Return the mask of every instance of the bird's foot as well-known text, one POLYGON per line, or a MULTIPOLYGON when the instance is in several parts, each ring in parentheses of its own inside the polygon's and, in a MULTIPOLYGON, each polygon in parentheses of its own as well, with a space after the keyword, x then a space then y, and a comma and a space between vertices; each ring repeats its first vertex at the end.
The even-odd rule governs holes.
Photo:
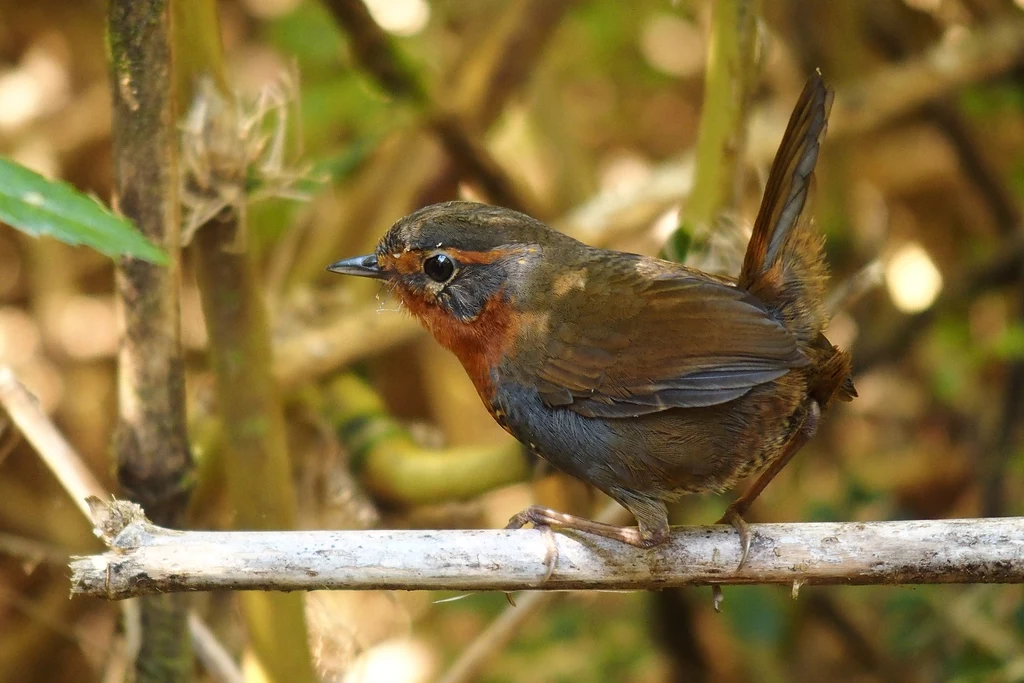
POLYGON ((668 540, 670 533, 669 526, 651 528, 618 526, 595 521, 586 518, 557 511, 543 506, 533 505, 517 514, 510 519, 507 529, 518 529, 529 523, 539 528, 547 526, 558 529, 571 529, 622 542, 635 547, 646 549, 659 545, 668 540))
MULTIPOLYGON (((542 585, 550 579, 557 564, 559 554, 557 544, 551 524, 538 514, 531 514, 534 508, 546 509, 539 506, 532 506, 511 517, 505 529, 520 529, 529 523, 542 532, 544 536, 546 547, 543 563, 545 568, 545 574, 536 585, 542 585)), ((510 593, 506 593, 506 597, 513 606, 515 605, 510 593)))
POLYGON ((740 511, 736 509, 734 505, 730 505, 716 524, 730 524, 737 532, 740 538, 741 548, 741 557, 737 567, 737 571, 741 570, 747 561, 751 545, 752 535, 748 525, 742 517, 740 511))
MULTIPOLYGON (((728 507, 723 515, 715 524, 730 524, 737 532, 740 538, 741 548, 741 556, 737 568, 737 572, 743 568, 749 555, 752 538, 752 534, 748 525, 742 517, 741 512, 735 503, 728 507)), ((721 606, 724 600, 724 596, 721 586, 716 584, 712 587, 713 605, 715 612, 721 612, 721 606)))
POLYGON ((612 525, 557 511, 543 506, 533 505, 513 516, 505 529, 519 529, 528 524, 545 531, 547 550, 545 557, 546 573, 541 583, 547 581, 553 573, 557 563, 558 550, 552 529, 572 529, 622 542, 640 548, 650 548, 664 543, 669 537, 669 528, 666 523, 663 528, 627 527, 612 525))

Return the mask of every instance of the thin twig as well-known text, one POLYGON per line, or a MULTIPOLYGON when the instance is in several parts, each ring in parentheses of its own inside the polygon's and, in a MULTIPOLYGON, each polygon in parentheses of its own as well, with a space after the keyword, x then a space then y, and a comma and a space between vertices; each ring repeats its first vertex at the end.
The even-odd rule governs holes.
POLYGON ((471 134, 466 125, 458 115, 450 112, 431 116, 427 126, 436 136, 456 166, 464 176, 474 180, 481 190, 492 203, 534 215, 539 215, 539 206, 537 200, 530 196, 526 188, 518 186, 514 179, 509 175, 478 137, 471 134))
POLYGON ((563 594, 549 591, 534 591, 517 598, 514 606, 510 606, 488 625, 484 632, 473 641, 460 655, 457 661, 438 679, 437 683, 463 683, 474 680, 480 668, 493 656, 505 648, 530 619, 563 594))
MULTIPOLYGON (((109 500, 111 496, 86 466, 81 457, 71 446, 10 368, 0 365, 0 405, 33 447, 87 519, 96 524, 89 500, 109 500)), ((193 614, 189 618, 190 631, 197 653, 217 653, 218 669, 209 669, 222 683, 237 683, 241 678, 241 671, 236 664, 232 669, 223 664, 232 660, 226 649, 212 634, 208 627, 200 634, 192 626, 194 621, 203 624, 199 617, 193 614)), ((138 644, 131 641, 138 638, 140 617, 137 602, 124 602, 126 650, 130 654, 138 651, 138 644)))
POLYGON ((7 533, 0 531, 0 554, 14 557, 31 564, 45 563, 49 565, 62 567, 66 565, 71 553, 53 544, 7 533))
POLYGON ((203 620, 193 613, 188 616, 188 625, 194 652, 197 658, 210 673, 221 683, 243 683, 245 679, 240 669, 234 660, 203 620))
POLYGON ((428 89, 411 67, 409 61, 399 50, 390 36, 376 23, 363 0, 325 0, 325 5, 339 25, 349 35, 349 47, 353 57, 362 68, 373 76, 384 90, 396 98, 410 99, 415 102, 425 103, 429 101, 428 89))
POLYGON ((834 585, 1024 582, 1024 518, 751 525, 754 538, 747 564, 739 570, 740 546, 734 530, 725 526, 675 528, 668 543, 647 551, 605 539, 579 535, 556 534, 557 556, 551 576, 545 582, 548 541, 543 532, 534 530, 398 530, 242 532, 177 531, 152 525, 137 505, 123 500, 109 504, 93 499, 94 514, 102 517, 97 532, 112 548, 108 553, 72 559, 72 592, 113 599, 182 591, 237 590, 590 590, 655 589, 672 586, 737 584, 834 585))
POLYGON ((0 366, 0 404, 23 435, 31 444, 85 516, 93 522, 90 509, 86 502, 89 497, 107 497, 107 493, 102 485, 85 465, 80 457, 41 409, 38 402, 18 380, 10 368, 0 366))
POLYGON ((837 284, 829 295, 826 302, 826 309, 832 317, 855 304, 861 297, 876 287, 882 282, 884 274, 884 263, 881 258, 876 258, 864 266, 850 277, 837 284))

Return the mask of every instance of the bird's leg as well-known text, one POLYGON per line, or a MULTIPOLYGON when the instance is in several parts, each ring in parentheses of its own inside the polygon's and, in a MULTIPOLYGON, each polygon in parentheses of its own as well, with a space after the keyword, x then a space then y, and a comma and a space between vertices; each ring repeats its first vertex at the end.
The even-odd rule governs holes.
POLYGON ((738 570, 743 567, 749 553, 751 538, 749 528, 742 517, 764 489, 816 432, 820 417, 820 408, 817 402, 812 400, 808 411, 800 425, 783 447, 780 454, 772 460, 769 466, 745 493, 730 504, 717 524, 729 523, 738 531, 742 545, 742 552, 738 570))
POLYGON ((615 540, 640 548, 649 548, 665 542, 669 535, 669 527, 666 519, 663 525, 659 524, 651 526, 642 523, 637 527, 618 526, 591 520, 586 518, 557 511, 543 506, 533 505, 520 512, 510 519, 507 529, 519 529, 531 522, 537 528, 550 527, 576 530, 615 540))
MULTIPOLYGON (((820 405, 812 400, 807 414, 798 428, 783 447, 781 453, 758 478, 746 492, 729 505, 722 517, 715 524, 723 524, 728 523, 735 528, 740 537, 742 551, 737 570, 742 569, 748 557, 752 538, 749 527, 742 516, 765 488, 793 457, 815 434, 820 417, 820 405)), ((712 587, 713 597, 713 606, 716 612, 720 612, 722 602, 724 598, 721 586, 716 584, 712 587)))

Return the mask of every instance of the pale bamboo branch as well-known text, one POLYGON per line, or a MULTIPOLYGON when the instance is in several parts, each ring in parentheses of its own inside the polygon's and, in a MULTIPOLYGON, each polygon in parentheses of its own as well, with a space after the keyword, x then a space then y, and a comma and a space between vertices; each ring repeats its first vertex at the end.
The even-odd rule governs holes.
POLYGON ((112 549, 107 553, 72 559, 72 592, 113 599, 180 591, 239 590, 582 590, 657 589, 684 585, 731 584, 841 585, 1024 582, 1024 518, 1003 518, 917 521, 751 525, 754 538, 748 563, 739 571, 740 544, 734 531, 726 526, 678 527, 667 544, 647 551, 591 536, 556 534, 557 556, 551 578, 544 580, 548 547, 544 532, 533 530, 408 530, 240 532, 175 531, 152 525, 137 505, 123 500, 108 504, 92 498, 93 516, 101 521, 97 530, 112 549))

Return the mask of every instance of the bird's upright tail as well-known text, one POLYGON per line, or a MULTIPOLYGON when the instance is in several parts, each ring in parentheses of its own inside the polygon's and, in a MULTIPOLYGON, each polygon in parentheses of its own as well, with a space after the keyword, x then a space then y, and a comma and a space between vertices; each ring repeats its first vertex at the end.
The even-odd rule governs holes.
POLYGON ((772 166, 740 274, 738 286, 748 290, 764 303, 813 358, 820 375, 819 387, 812 387, 812 393, 825 406, 833 396, 847 401, 856 394, 850 377, 850 355, 832 346, 822 334, 828 318, 825 302, 825 288, 828 276, 823 239, 810 218, 801 215, 813 188, 814 172, 834 95, 817 72, 807 82, 792 115, 772 166))

